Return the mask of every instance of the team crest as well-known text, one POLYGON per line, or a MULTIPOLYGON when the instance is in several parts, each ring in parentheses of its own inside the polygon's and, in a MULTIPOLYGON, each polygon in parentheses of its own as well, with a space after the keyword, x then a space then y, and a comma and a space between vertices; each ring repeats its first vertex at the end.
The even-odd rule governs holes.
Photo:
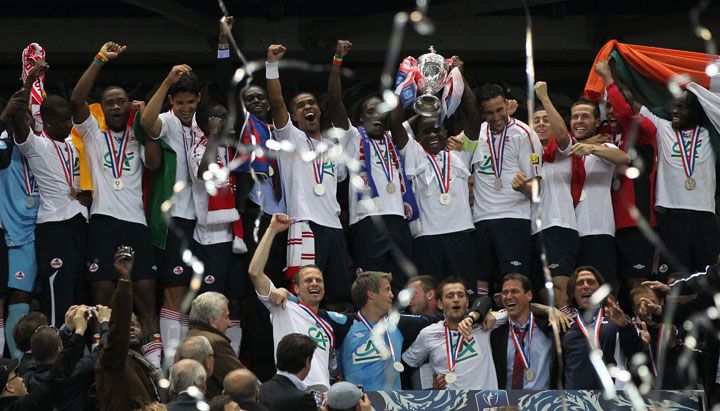
POLYGON ((213 284, 215 281, 215 279, 213 275, 208 275, 204 278, 204 282, 209 285, 209 284, 213 284))
POLYGON ((25 278, 25 273, 23 271, 19 271, 15 273, 15 278, 20 281, 24 280, 25 278))
POLYGON ((179 275, 183 273, 184 271, 183 267, 179 266, 177 266, 173 269, 173 273, 176 275, 179 275))
POLYGON ((98 271, 99 267, 97 263, 93 263, 88 267, 89 272, 93 273, 98 271))
POLYGON ((50 263, 50 266, 54 269, 58 269, 63 266, 63 261, 59 258, 53 258, 50 263))

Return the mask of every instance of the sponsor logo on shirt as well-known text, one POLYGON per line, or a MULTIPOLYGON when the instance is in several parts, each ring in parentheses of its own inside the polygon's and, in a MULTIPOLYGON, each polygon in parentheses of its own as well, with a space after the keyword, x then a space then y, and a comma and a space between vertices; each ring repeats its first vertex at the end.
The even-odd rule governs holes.
POLYGON ((492 167, 491 158, 488 154, 483 154, 483 158, 482 162, 478 164, 475 168, 477 170, 478 174, 486 175, 490 175, 494 176, 494 172, 492 167))
POLYGON ((480 352, 479 348, 475 343, 475 338, 471 341, 463 340, 463 345, 457 360, 458 363, 464 361, 474 358, 479 356, 480 352))
POLYGON ((329 347, 329 340, 323 330, 317 327, 313 326, 313 327, 308 328, 307 334, 317 345, 322 351, 327 351, 329 347))
POLYGON ((372 341, 373 340, 369 340, 364 344, 358 346, 352 354, 352 358, 353 364, 360 364, 378 361, 380 361, 383 359, 380 353, 375 346, 372 341))
MULTIPOLYGON (((674 141, 672 146, 671 153, 671 157, 676 158, 680 158, 682 156, 678 141, 674 141)), ((698 136, 698 140, 696 148, 695 159, 699 159, 700 151, 701 150, 703 141, 702 138, 698 136)), ((686 153, 690 150, 690 138, 686 136, 685 142, 684 144, 686 153)))
MULTIPOLYGON (((127 151, 126 156, 123 163, 123 171, 132 171, 131 163, 135 158, 135 153, 132 151, 127 151)), ((111 154, 108 150, 103 157, 103 168, 108 168, 106 169, 112 170, 111 159, 111 154)))
POLYGON ((323 163, 323 174, 327 174, 333 177, 335 177, 335 164, 334 162, 331 162, 327 163, 323 163))

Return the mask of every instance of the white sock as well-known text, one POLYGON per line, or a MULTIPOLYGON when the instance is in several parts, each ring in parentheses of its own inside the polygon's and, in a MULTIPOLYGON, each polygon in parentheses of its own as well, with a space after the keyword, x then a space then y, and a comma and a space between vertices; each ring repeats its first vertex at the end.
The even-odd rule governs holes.
POLYGON ((164 344, 163 359, 163 370, 167 373, 174 361, 174 357, 178 346, 181 340, 181 335, 182 333, 180 321, 180 313, 166 308, 161 308, 160 312, 159 323, 162 340, 164 344))
POLYGON ((186 314, 180 313, 180 331, 181 329, 180 336, 180 341, 184 340, 189 329, 189 316, 186 314))
POLYGON ((226 334, 230 340, 230 344, 234 351, 236 356, 238 356, 242 337, 242 330, 240 326, 240 321, 236 320, 231 320, 229 328, 226 330, 226 334))
POLYGON ((159 368, 161 367, 161 361, 163 346, 162 340, 160 334, 154 334, 153 341, 149 342, 141 347, 141 352, 144 357, 147 360, 156 367, 159 368))
POLYGON ((2 318, 0 318, 0 358, 2 358, 4 354, 5 346, 5 320, 2 318))

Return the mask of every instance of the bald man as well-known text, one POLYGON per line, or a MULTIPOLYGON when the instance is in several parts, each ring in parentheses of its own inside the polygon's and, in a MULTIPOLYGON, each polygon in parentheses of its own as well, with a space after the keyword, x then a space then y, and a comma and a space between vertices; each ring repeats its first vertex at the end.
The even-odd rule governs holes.
POLYGON ((264 406, 260 404, 260 383, 256 376, 250 371, 246 369, 238 369, 227 374, 223 382, 223 394, 229 396, 239 405, 241 409, 251 411, 269 411, 264 406))

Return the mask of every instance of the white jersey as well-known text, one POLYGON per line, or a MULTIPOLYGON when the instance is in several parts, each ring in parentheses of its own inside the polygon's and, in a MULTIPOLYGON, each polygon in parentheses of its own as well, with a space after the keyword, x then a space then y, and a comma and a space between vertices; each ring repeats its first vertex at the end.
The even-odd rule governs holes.
POLYGON ((407 177, 411 180, 420 215, 419 219, 409 224, 414 237, 452 233, 473 229, 469 200, 468 178, 470 174, 467 165, 469 158, 469 154, 465 152, 451 151, 441 151, 433 157, 427 153, 420 143, 408 136, 408 142, 401 152, 407 177), (440 201, 442 171, 447 157, 450 161, 449 188, 450 202, 444 206, 440 201))
POLYGON ((78 153, 72 142, 71 137, 67 137, 64 142, 57 142, 44 136, 36 136, 31 130, 25 143, 16 145, 27 160, 32 170, 36 180, 40 197, 39 207, 37 217, 37 224, 49 222, 65 221, 81 213, 87 221, 88 215, 87 208, 70 195, 70 183, 76 190, 80 190, 79 179, 79 158, 78 153))
MULTIPOLYGON (((570 153, 572 144, 568 144, 565 150, 558 149, 554 162, 544 162, 541 171, 540 196, 542 208, 541 218, 542 222, 542 229, 553 227, 560 227, 577 230, 577 225, 571 192, 572 160, 570 153)), ((531 209, 532 235, 540 231, 536 225, 537 215, 537 205, 531 209)))
POLYGON ((276 287, 271 283, 270 292, 266 295, 257 294, 260 300, 270 312, 270 318, 273 328, 274 353, 281 339, 290 333, 297 333, 311 337, 317 344, 317 348, 314 352, 310 370, 307 376, 303 381, 307 386, 320 385, 325 387, 327 392, 330 386, 329 379, 329 340, 315 319, 297 303, 288 300, 285 309, 272 304, 269 299, 270 294, 276 287))
MULTIPOLYGON (((183 126, 179 118, 170 111, 158 115, 162 125, 161 131, 157 138, 166 142, 176 153, 176 168, 175 177, 176 181, 182 181, 186 183, 191 183, 190 177, 188 171, 188 155, 190 150, 203 135, 203 133, 196 124, 194 116, 191 127, 183 126)), ((172 217, 177 217, 185 219, 192 220, 196 218, 196 214, 192 197, 192 191, 189 187, 175 194, 175 202, 171 212, 172 217)))
MULTIPOLYGON (((202 245, 225 243, 233 241, 232 225, 228 223, 212 224, 207 224, 208 198, 208 194, 205 185, 205 181, 198 178, 198 172, 202 158, 206 150, 205 139, 200 138, 190 150, 188 154, 189 156, 187 161, 189 173, 192 181, 192 199, 194 203, 194 209, 197 210, 197 220, 193 234, 193 239, 202 245)), ((226 147, 218 147, 218 156, 222 159, 226 152, 226 147)))
MULTIPOLYGON (((388 131, 385 138, 378 140, 370 140, 369 148, 370 152, 361 154, 362 140, 359 130, 351 124, 345 135, 345 139, 343 143, 345 153, 348 157, 358 161, 361 166, 365 164, 365 156, 370 155, 371 173, 377 189, 378 197, 370 198, 370 186, 368 177, 357 172, 350 171, 351 177, 349 188, 349 224, 354 224, 366 217, 376 215, 393 215, 404 216, 404 212, 400 180, 401 172, 391 154, 395 151, 388 153, 389 147, 387 142, 392 142, 388 131), (358 201, 358 188, 355 184, 362 184, 368 194, 366 199, 358 201), (390 168, 384 168, 383 164, 387 164, 389 159, 390 168), (390 176, 390 181, 386 175, 386 171, 390 176), (392 184, 389 189, 388 183, 392 184)), ((394 154, 399 156, 399 152, 394 154)))
POLYGON ((683 163, 683 153, 689 155, 691 138, 694 130, 685 130, 682 136, 672 128, 672 123, 655 115, 643 106, 640 113, 649 119, 657 128, 658 149, 659 153, 657 174, 656 197, 656 206, 672 209, 682 209, 711 212, 715 212, 716 168, 716 157, 711 144, 708 130, 698 125, 697 141, 694 170, 691 177, 695 180, 694 190, 689 190, 685 188, 687 177, 683 163), (681 149, 679 142, 684 139, 685 150, 681 149))
MULTIPOLYGON (((575 209, 578 233, 580 237, 591 235, 615 235, 615 226, 611 195, 611 187, 616 167, 613 163, 595 155, 588 155, 584 159, 586 177, 580 201, 575 209)), ((614 144, 606 143, 602 145, 609 148, 618 148, 614 144)))
POLYGON ((486 121, 482 124, 479 137, 472 155, 471 166, 475 177, 474 190, 473 222, 506 218, 525 219, 530 219, 530 199, 523 194, 512 189, 511 183, 516 173, 522 171, 529 179, 540 174, 540 160, 542 156, 542 146, 535 132, 524 123, 511 117, 504 133, 494 134, 486 121), (494 162, 491 152, 496 153, 498 169, 501 183, 497 183, 494 162), (500 137, 505 134, 504 150, 498 150, 501 146, 500 137))
POLYGON ((144 156, 144 149, 135 138, 132 127, 127 127, 125 132, 101 131, 97 121, 93 115, 89 115, 87 119, 81 124, 74 124, 75 128, 82 137, 84 143, 85 151, 93 177, 93 201, 91 209, 91 215, 99 214, 109 216, 124 221, 146 225, 142 199, 142 180, 144 156), (117 164, 117 158, 123 158, 121 144, 124 140, 124 136, 128 140, 123 162, 117 164), (116 191, 113 187, 117 183, 122 188, 116 191))
MULTIPOLYGON (((306 161, 300 157, 304 154, 318 150, 320 142, 311 138, 288 121, 284 127, 275 131, 276 138, 281 142, 286 140, 293 144, 294 152, 282 152, 282 166, 281 175, 288 213, 295 221, 311 221, 322 226, 338 229, 342 228, 339 218, 340 206, 336 199, 337 183, 345 179, 348 174, 344 164, 335 159, 331 159, 327 151, 323 157, 323 161, 316 173, 317 164, 314 160, 306 161), (318 188, 323 195, 315 194, 318 188)), ((340 151, 336 144, 332 143, 328 140, 322 141, 330 146, 328 151, 340 151)))
MULTIPOLYGON (((447 382, 446 389, 453 390, 498 390, 497 380, 490 342, 490 331, 483 331, 479 326, 472 329, 473 339, 469 341, 462 339, 462 345, 457 356, 457 362, 453 371, 457 378, 454 383, 447 382)), ((444 320, 423 328, 411 347, 402 354, 402 359, 409 365, 413 367, 420 367, 429 357, 429 363, 435 373, 448 375, 449 370, 445 326, 444 320)), ((460 340, 459 332, 450 330, 450 336, 452 348, 456 347, 460 340)))

